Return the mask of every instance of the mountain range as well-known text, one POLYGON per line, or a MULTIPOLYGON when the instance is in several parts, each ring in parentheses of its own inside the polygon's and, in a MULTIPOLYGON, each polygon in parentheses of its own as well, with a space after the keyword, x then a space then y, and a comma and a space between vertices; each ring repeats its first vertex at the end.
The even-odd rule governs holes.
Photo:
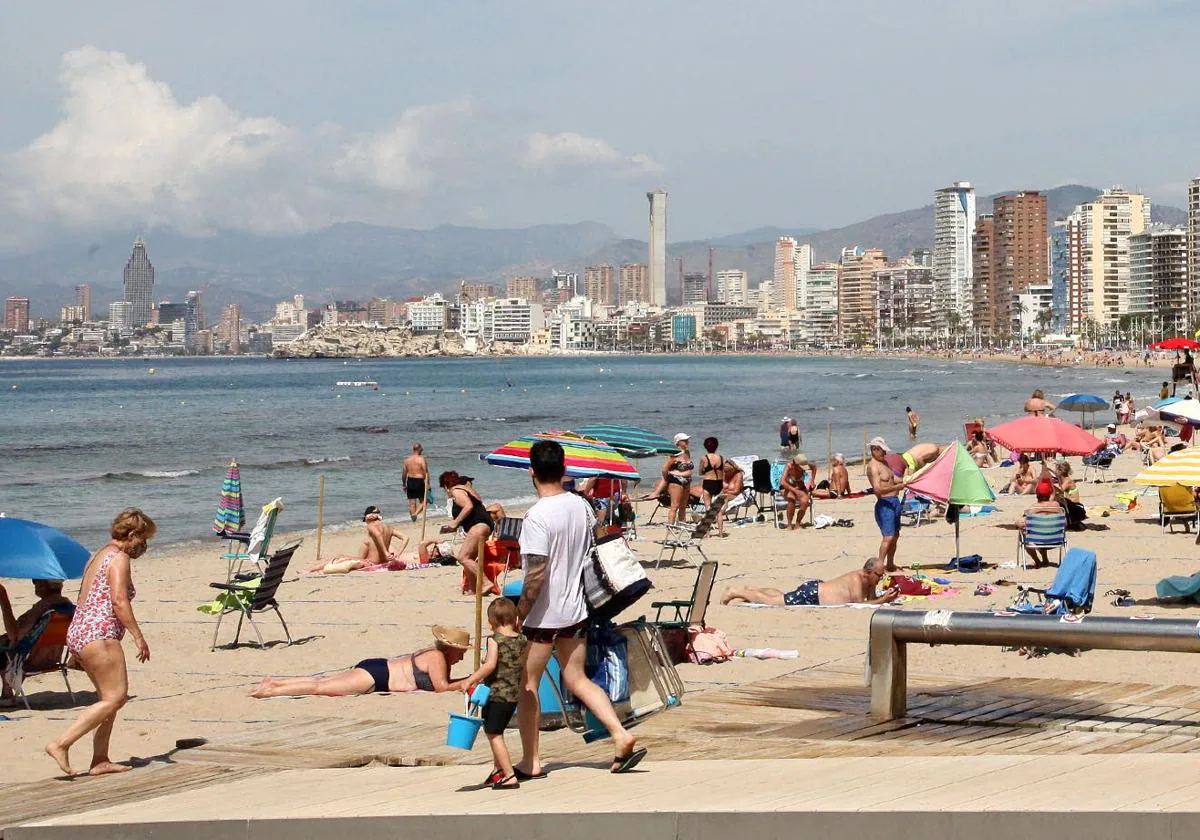
MULTIPOLYGON (((155 298, 180 301, 189 289, 202 289, 210 317, 228 302, 239 302, 247 319, 260 320, 271 314, 275 302, 300 292, 313 301, 365 299, 375 296, 398 298, 454 290, 460 281, 494 283, 501 295, 507 278, 520 275, 548 276, 553 269, 582 272, 584 265, 646 262, 646 242, 620 238, 606 225, 587 221, 571 224, 548 224, 518 229, 488 229, 442 226, 429 230, 401 229, 344 222, 316 231, 284 238, 229 231, 198 239, 162 229, 146 233, 147 247, 156 271, 155 298)), ((714 269, 737 268, 748 271, 751 286, 773 275, 774 241, 785 234, 812 245, 818 261, 837 260, 844 246, 879 247, 891 258, 933 245, 933 206, 927 205, 832 229, 767 227, 711 239, 669 243, 668 288, 675 292, 679 258, 688 271, 707 271, 710 247, 714 269)), ((0 296, 29 295, 34 316, 56 317, 59 306, 73 302, 73 286, 91 282, 95 307, 100 312, 121 294, 122 272, 136 231, 88 242, 76 240, 17 255, 0 256, 0 296)), ((1070 184, 1045 191, 1050 219, 1066 215, 1078 204, 1095 198, 1100 190, 1070 184)), ((1154 222, 1183 224, 1187 213, 1177 208, 1153 205, 1154 222)), ((978 213, 989 212, 994 196, 978 198, 978 213)))

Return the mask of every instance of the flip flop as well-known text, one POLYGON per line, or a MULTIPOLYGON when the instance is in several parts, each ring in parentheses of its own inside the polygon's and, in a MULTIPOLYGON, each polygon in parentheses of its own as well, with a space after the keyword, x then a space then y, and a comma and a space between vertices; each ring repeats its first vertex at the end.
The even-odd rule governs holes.
POLYGON ((648 751, 644 748, 639 748, 627 756, 618 756, 614 757, 614 763, 616 766, 612 768, 610 772, 614 774, 626 773, 634 769, 646 756, 648 751))
POLYGON ((505 790, 515 790, 520 788, 520 783, 515 773, 512 775, 492 783, 491 788, 498 791, 505 790))
POLYGON ((534 780, 543 779, 547 777, 548 773, 544 770, 537 774, 530 774, 518 768, 514 767, 514 777, 520 782, 524 782, 534 780))
POLYGON ((493 786, 504 779, 502 771, 498 768, 494 768, 482 784, 485 786, 493 786))

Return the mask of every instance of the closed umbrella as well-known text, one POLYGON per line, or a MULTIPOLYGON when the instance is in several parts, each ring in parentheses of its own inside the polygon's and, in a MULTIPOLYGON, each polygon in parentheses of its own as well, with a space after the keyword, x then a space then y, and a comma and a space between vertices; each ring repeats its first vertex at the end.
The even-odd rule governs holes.
POLYGON ((1053 417, 1035 416, 1026 416, 999 425, 984 432, 992 439, 1009 449, 1025 453, 1084 455, 1092 454, 1103 446, 1103 441, 1074 425, 1053 417))
POLYGON ((636 426, 612 424, 595 424, 577 427, 573 431, 579 435, 602 441, 627 457, 637 458, 650 457, 657 454, 672 454, 679 451, 678 447, 666 438, 651 431, 636 426))
MULTIPOLYGON (((965 448, 956 441, 943 450, 935 461, 922 469, 908 481, 908 490, 919 495, 945 504, 958 506, 986 504, 995 501, 995 495, 982 471, 965 448)), ((954 518, 955 534, 955 558, 959 556, 960 548, 959 543, 960 531, 959 518, 956 514, 954 518)))
POLYGON ((1200 449, 1192 448, 1168 454, 1135 476, 1134 483, 1145 486, 1168 486, 1179 485, 1191 487, 1200 486, 1200 449))
POLYGON ((529 453, 533 444, 541 440, 555 440, 564 448, 566 464, 566 476, 573 478, 607 477, 638 482, 641 476, 634 466, 618 451, 604 442, 569 432, 548 432, 521 437, 479 457, 481 461, 496 466, 523 469, 528 469, 530 465, 529 453))
POLYGON ((0 517, 0 577, 61 580, 80 578, 91 555, 90 551, 63 532, 50 526, 23 519, 0 517))
POLYGON ((212 527, 214 533, 237 532, 244 528, 245 520, 241 487, 240 471, 235 459, 230 463, 223 481, 221 493, 212 527))

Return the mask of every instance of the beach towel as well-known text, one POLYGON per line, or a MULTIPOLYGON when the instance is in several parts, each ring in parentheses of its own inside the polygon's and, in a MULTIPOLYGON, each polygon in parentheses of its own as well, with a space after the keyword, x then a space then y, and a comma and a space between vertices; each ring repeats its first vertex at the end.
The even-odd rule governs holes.
POLYGON ((774 605, 751 603, 737 602, 729 606, 760 609, 838 609, 845 608, 868 609, 876 609, 880 605, 858 603, 834 605, 774 605))
POLYGON ((207 615, 217 615, 227 610, 235 610, 242 611, 250 604, 254 596, 254 592, 261 581, 261 577, 240 583, 245 589, 234 591, 223 591, 212 601, 198 606, 197 610, 207 615))
POLYGON ((1189 576, 1171 576, 1159 581, 1156 585, 1156 594, 1159 599, 1190 599, 1194 601, 1200 601, 1200 572, 1189 576))
POLYGON ((969 505, 963 507, 959 514, 960 518, 976 517, 989 515, 997 510, 996 506, 988 505, 969 505))
POLYGON ((711 627, 701 627, 694 625, 688 628, 690 639, 688 657, 691 662, 698 664, 711 664, 726 661, 734 656, 734 649, 726 633, 719 629, 711 627))
POLYGON ((782 476, 787 466, 787 462, 776 462, 771 464, 771 471, 770 478, 773 489, 779 490, 781 485, 782 476))
POLYGON ((1068 550, 1052 583, 1046 592, 1046 597, 1065 601, 1076 608, 1090 608, 1094 596, 1097 569, 1095 552, 1076 547, 1068 550))

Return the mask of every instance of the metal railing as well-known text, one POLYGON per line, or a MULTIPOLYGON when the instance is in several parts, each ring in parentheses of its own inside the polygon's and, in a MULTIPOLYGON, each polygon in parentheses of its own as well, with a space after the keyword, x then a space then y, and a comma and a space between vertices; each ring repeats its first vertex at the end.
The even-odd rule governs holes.
POLYGON ((997 646, 1021 646, 1200 653, 1200 621, 1187 619, 1093 616, 1064 620, 1063 616, 1014 613, 977 613, 946 611, 923 612, 879 609, 871 619, 868 652, 868 672, 871 692, 870 715, 885 719, 901 718, 906 715, 907 643, 997 646))

